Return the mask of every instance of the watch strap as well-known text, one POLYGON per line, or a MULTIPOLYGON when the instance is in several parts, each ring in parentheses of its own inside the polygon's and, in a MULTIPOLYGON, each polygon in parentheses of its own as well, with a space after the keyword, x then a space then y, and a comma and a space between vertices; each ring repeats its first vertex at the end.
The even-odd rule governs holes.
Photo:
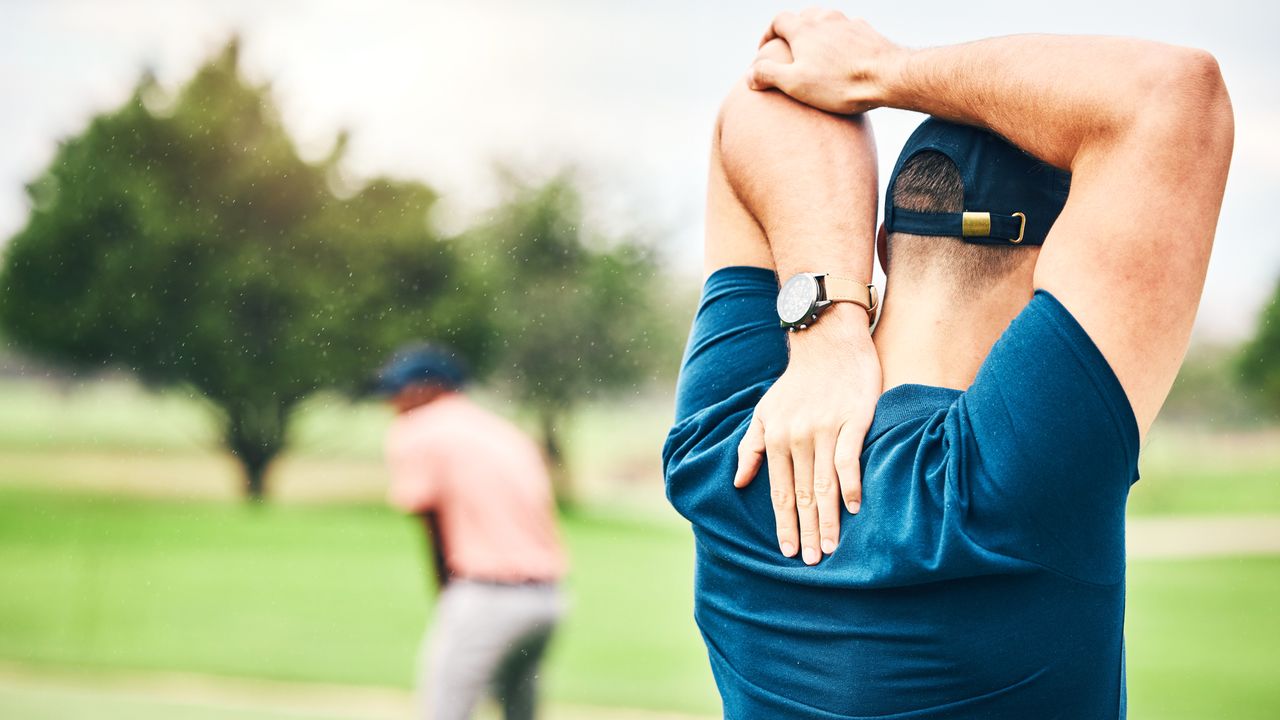
POLYGON ((874 313, 878 305, 878 295, 874 285, 863 283, 853 279, 834 275, 824 275, 823 282, 825 300, 832 302, 851 302, 864 308, 870 316, 874 313))

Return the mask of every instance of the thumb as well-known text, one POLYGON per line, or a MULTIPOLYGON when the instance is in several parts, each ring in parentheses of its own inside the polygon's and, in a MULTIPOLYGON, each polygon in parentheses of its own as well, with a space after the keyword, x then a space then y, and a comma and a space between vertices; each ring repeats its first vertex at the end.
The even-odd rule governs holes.
POLYGON ((785 63, 769 59, 759 59, 752 64, 748 79, 749 86, 754 90, 764 90, 775 88, 785 92, 794 74, 793 63, 785 63))
POLYGON ((738 449, 738 467, 733 482, 735 487, 742 488, 749 484, 755 477, 759 470, 765 455, 764 427, 762 422, 754 416, 738 449))

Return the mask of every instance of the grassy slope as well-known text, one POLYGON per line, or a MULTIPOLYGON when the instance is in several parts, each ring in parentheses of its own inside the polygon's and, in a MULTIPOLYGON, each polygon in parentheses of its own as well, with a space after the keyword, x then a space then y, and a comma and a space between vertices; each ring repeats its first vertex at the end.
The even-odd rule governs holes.
MULTIPOLYGON (((27 663, 90 668, 168 669, 286 679, 406 686, 428 604, 414 527, 377 507, 270 507, 254 511, 231 504, 81 497, 33 491, 0 491, 0 657, 27 663)), ((576 565, 573 614, 555 649, 548 673, 551 698, 580 703, 713 711, 715 703, 703 651, 690 618, 690 541, 684 529, 673 525, 583 516, 565 522, 576 565)), ((1280 632, 1274 598, 1280 596, 1280 558, 1137 563, 1131 568, 1128 648, 1133 718, 1272 717, 1280 705, 1280 686, 1275 682, 1280 632)))
MULTIPOLYGON (((234 486, 225 463, 207 449, 214 429, 198 405, 189 399, 151 396, 127 384, 101 384, 64 396, 30 383, 0 382, 0 657, 27 663, 88 668, 172 669, 273 678, 406 686, 428 603, 415 528, 375 505, 278 505, 252 511, 232 503, 145 499, 88 494, 82 489, 114 474, 130 487, 234 486)), ((576 561, 574 615, 560 639, 550 669, 550 694, 565 701, 710 711, 715 705, 702 648, 690 619, 690 542, 679 525, 600 518, 587 514, 565 523, 576 561)), ((1129 657, 1134 718, 1239 717, 1273 717, 1280 706, 1275 612, 1280 559, 1135 564, 1131 569, 1129 657)), ((1168 428, 1156 433, 1129 506, 1132 514, 1280 512, 1280 443, 1275 435, 1232 437, 1168 428)), ((578 474, 605 503, 661 509, 656 456, 668 410, 662 400, 586 409, 570 432, 578 474)), ((387 416, 377 409, 321 400, 303 412, 296 427, 296 451, 281 473, 295 487, 360 485, 355 497, 377 498, 382 484, 377 444, 387 416)))
POLYGON ((1134 720, 1149 718, 1162 720, 1257 719, 1280 717, 1280 613, 1276 612, 1280 589, 1280 557, 1134 563, 1129 567, 1126 646, 1129 676, 1130 716, 1134 720))
MULTIPOLYGON (((199 485, 199 495, 235 493, 234 471, 216 449, 216 431, 206 409, 199 402, 172 394, 153 395, 124 382, 97 383, 63 394, 38 383, 0 380, 0 485, 101 486, 104 470, 147 476, 125 486, 169 484, 175 488, 199 485)), ((1203 429, 1169 424, 1158 426, 1142 456, 1142 480, 1134 487, 1129 506, 1132 515, 1243 513, 1280 513, 1280 431, 1214 434, 1203 429)), ((594 501, 652 511, 662 509, 658 454, 670 416, 669 401, 661 397, 583 407, 567 430, 571 464, 586 496, 594 501)), ((389 415, 381 408, 322 397, 302 409, 293 428, 294 447, 277 474, 287 498, 305 496, 308 483, 326 486, 330 495, 376 499, 381 491, 380 441, 389 415)), ((512 408, 490 401, 503 413, 512 408)))
MULTIPOLYGON (((0 687, 0 715, 7 718, 26 720, 67 720, 71 718, 93 718, 97 720, 312 720, 312 718, 282 711, 278 712, 225 706, 207 707, 161 701, 139 697, 117 697, 94 693, 67 694, 0 687)), ((314 720, 335 720, 333 715, 314 717, 314 720)))
MULTIPOLYGON (((174 669, 282 679, 407 686, 429 602, 416 526, 378 507, 267 507, 254 510, 224 503, 189 503, 2 490, 0 498, 0 657, 26 662, 109 668, 174 669)), ((564 523, 576 566, 572 589, 576 603, 557 645, 549 685, 552 696, 584 703, 707 709, 714 707, 703 650, 691 620, 691 564, 688 534, 678 526, 582 517, 564 523)))

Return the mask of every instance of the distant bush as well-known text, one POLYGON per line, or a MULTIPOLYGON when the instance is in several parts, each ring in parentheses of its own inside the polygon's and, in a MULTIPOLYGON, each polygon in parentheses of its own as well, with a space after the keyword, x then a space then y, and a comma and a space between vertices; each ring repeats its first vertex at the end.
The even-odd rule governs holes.
POLYGON ((1185 423, 1208 424, 1226 427, 1244 427, 1257 425, 1267 421, 1255 391, 1241 380, 1239 365, 1241 354, 1241 346, 1199 344, 1192 346, 1175 381, 1161 414, 1162 419, 1185 423))
POLYGON ((1265 306, 1259 316, 1258 327, 1254 338, 1245 346, 1237 364, 1238 376, 1244 386, 1255 392, 1258 404, 1266 415, 1273 419, 1280 418, 1280 282, 1278 282, 1270 302, 1265 306))

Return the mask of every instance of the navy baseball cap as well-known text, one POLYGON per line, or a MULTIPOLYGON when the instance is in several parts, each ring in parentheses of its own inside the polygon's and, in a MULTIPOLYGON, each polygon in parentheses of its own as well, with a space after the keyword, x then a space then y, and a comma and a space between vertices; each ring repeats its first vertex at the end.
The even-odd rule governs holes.
POLYGON ((428 344, 415 344, 400 348, 377 372, 369 389, 370 394, 383 395, 394 395, 409 385, 418 384, 432 384, 455 390, 465 385, 467 378, 467 369, 452 350, 428 344))
POLYGON ((959 237, 966 242, 995 245, 1041 245, 1065 204, 1070 184, 1070 173, 1058 169, 1036 158, 989 131, 932 118, 923 121, 905 144, 889 180, 885 201, 885 226, 887 231, 917 235, 959 237), (908 160, 923 151, 936 151, 951 159, 958 169, 964 189, 964 211, 955 213, 920 212, 895 207, 893 203, 894 188, 900 172, 908 160))

